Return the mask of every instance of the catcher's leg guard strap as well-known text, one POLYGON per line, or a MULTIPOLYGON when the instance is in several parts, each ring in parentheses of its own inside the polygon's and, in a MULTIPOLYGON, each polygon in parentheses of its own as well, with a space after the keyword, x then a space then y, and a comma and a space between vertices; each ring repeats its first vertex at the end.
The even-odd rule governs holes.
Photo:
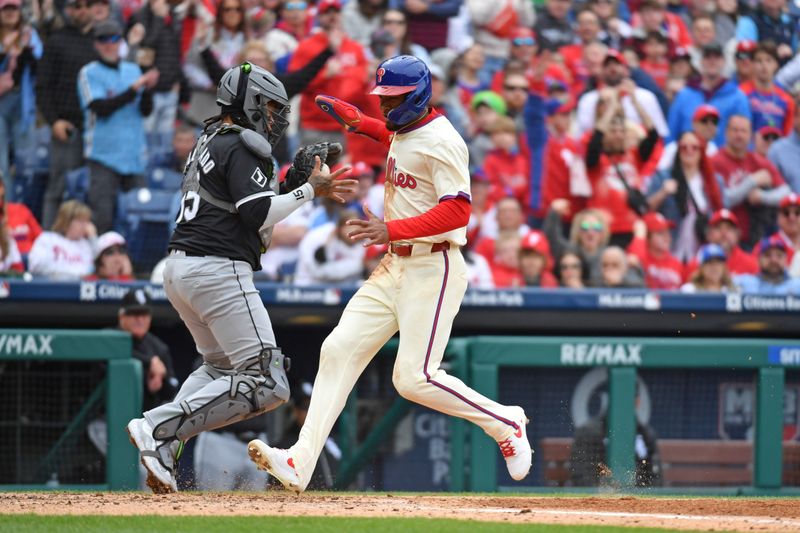
POLYGON ((289 359, 282 354, 280 348, 267 348, 260 353, 255 363, 237 375, 223 377, 213 381, 193 395, 180 403, 183 413, 159 424, 154 429, 154 437, 160 440, 177 439, 184 441, 204 431, 213 430, 274 409, 289 400, 289 388, 286 370, 289 359))

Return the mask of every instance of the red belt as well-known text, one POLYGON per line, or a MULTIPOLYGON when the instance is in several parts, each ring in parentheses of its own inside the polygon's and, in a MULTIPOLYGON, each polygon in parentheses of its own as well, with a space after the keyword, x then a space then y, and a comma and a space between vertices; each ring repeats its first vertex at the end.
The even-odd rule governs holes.
MULTIPOLYGON (((412 250, 415 245, 409 244, 405 245, 390 243, 390 252, 401 257, 412 256, 412 250)), ((450 249, 450 242, 448 241, 441 242, 432 244, 430 248, 430 253, 448 250, 450 249)), ((416 246, 422 246, 421 244, 416 246)))

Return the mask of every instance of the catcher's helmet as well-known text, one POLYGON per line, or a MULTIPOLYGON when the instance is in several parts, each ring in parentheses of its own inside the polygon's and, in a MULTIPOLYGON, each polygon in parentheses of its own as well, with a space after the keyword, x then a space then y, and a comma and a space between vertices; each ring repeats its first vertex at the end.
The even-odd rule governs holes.
POLYGON ((389 121, 400 126, 406 125, 421 116, 426 110, 431 97, 431 75, 427 66, 421 59, 407 55, 402 55, 387 59, 380 64, 376 71, 376 85, 370 94, 390 96, 407 94, 405 100, 388 114, 389 121))
POLYGON ((263 68, 246 62, 228 69, 218 84, 216 103, 226 112, 239 113, 255 131, 267 136, 271 146, 275 146, 285 131, 288 124, 289 101, 283 84, 272 74, 263 68), (268 110, 267 106, 271 102, 275 103, 268 110))

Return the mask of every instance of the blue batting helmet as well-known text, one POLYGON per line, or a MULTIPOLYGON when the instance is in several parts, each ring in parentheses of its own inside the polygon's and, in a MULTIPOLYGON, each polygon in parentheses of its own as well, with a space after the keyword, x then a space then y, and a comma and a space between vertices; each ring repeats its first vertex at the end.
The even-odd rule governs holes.
POLYGON ((424 114, 431 97, 431 77, 429 69, 423 61, 413 56, 401 55, 383 61, 376 70, 376 85, 370 94, 392 96, 406 94, 405 100, 388 114, 389 121, 400 126, 404 126, 424 114))

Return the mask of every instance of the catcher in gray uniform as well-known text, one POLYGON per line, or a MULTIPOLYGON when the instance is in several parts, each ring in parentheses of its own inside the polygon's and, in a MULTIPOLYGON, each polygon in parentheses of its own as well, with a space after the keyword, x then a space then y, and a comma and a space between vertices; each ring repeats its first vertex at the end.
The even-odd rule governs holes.
POLYGON ((270 411, 289 399, 289 386, 286 375, 290 363, 276 343, 268 314, 253 283, 253 271, 260 269, 260 255, 270 244, 273 225, 313 198, 324 196, 343 202, 342 194, 354 191, 357 181, 339 178, 349 167, 330 174, 323 162, 341 152, 341 146, 321 143, 300 149, 283 185, 279 186, 271 150, 287 126, 288 101, 284 87, 270 72, 245 62, 226 71, 216 91, 221 113, 207 120, 205 128, 187 162, 182 187, 182 205, 169 246, 170 251, 164 271, 164 291, 192 335, 204 363, 188 377, 173 401, 150 410, 127 424, 127 431, 148 474, 147 485, 156 493, 176 492, 175 467, 184 442, 201 432, 218 428, 270 411))

